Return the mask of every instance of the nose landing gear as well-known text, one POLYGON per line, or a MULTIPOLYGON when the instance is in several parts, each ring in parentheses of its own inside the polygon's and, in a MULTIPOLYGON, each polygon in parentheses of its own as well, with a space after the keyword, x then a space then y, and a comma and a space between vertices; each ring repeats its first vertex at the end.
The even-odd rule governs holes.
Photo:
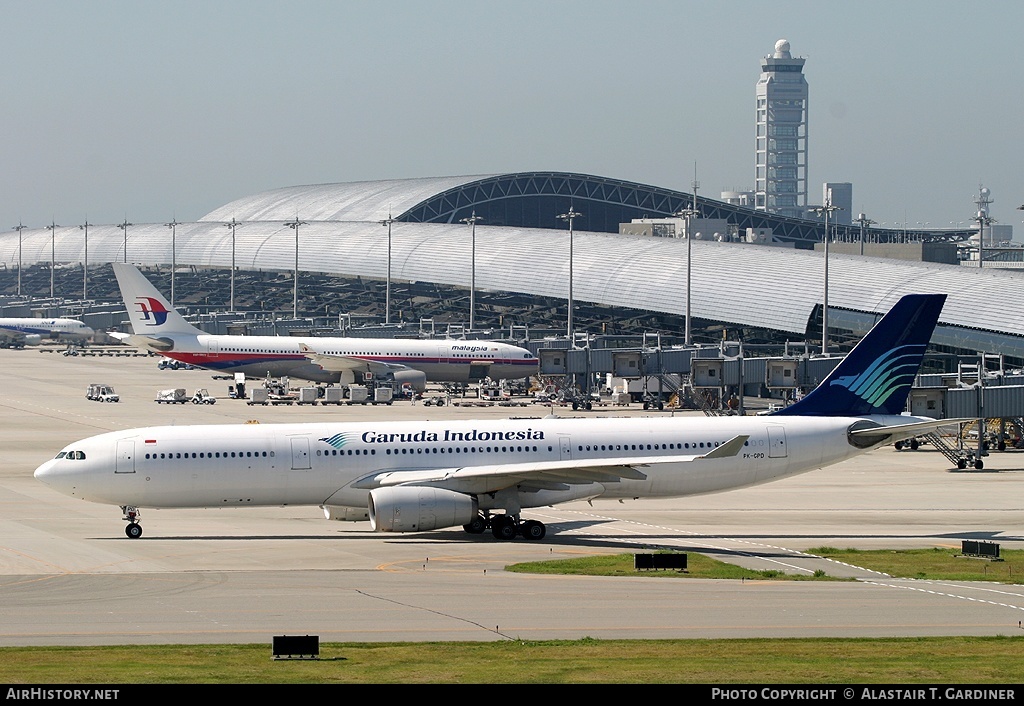
POLYGON ((131 539, 136 539, 142 536, 143 530, 141 524, 137 521, 141 514, 137 508, 130 506, 122 506, 123 515, 123 519, 129 522, 125 529, 126 536, 131 539))

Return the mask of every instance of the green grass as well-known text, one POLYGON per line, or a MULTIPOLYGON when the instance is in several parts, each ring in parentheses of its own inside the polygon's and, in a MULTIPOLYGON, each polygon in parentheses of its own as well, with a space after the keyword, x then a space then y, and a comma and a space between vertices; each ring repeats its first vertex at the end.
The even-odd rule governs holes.
POLYGON ((999 560, 963 556, 958 551, 947 548, 936 548, 905 550, 875 550, 871 551, 825 547, 818 547, 807 551, 811 553, 887 574, 894 577, 937 580, 974 581, 991 581, 1016 584, 1024 583, 1024 550, 1000 550, 999 560))
MULTIPOLYGON (((991 581, 1007 583, 1024 583, 1024 550, 1000 550, 1000 561, 964 556, 952 549, 938 548, 907 550, 864 550, 817 547, 806 552, 901 578, 967 581, 991 581)), ((687 553, 687 571, 665 570, 635 570, 633 553, 625 554, 592 556, 555 561, 521 563, 505 567, 508 572, 612 576, 642 576, 654 578, 746 579, 773 580, 854 580, 834 577, 820 571, 813 575, 785 573, 777 570, 755 571, 715 560, 702 554, 687 553)))
POLYGON ((653 578, 749 579, 808 580, 852 580, 833 577, 817 572, 813 575, 786 574, 777 570, 755 571, 713 559, 701 554, 687 553, 687 571, 669 570, 635 570, 634 565, 634 553, 614 555, 604 555, 540 562, 527 562, 507 566, 505 571, 525 573, 606 576, 643 576, 653 578))
POLYGON ((419 643, 323 643, 319 660, 272 660, 270 645, 68 647, 0 649, 0 682, 7 684, 171 684, 453 684, 686 683, 699 684, 748 683, 883 684, 936 683, 993 685, 1018 683, 1024 670, 1024 636, 1017 637, 865 639, 606 640, 419 643))

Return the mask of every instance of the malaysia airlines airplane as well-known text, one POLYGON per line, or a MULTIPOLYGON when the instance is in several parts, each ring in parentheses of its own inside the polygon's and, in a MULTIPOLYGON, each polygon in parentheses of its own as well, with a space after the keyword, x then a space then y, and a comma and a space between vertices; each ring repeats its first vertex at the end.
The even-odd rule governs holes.
POLYGON ((526 349, 501 342, 452 339, 405 339, 216 335, 208 334, 186 322, 136 267, 123 263, 112 263, 131 322, 133 334, 111 333, 128 343, 195 366, 225 373, 243 373, 250 377, 288 377, 318 382, 347 384, 362 383, 367 376, 409 385, 422 392, 427 382, 469 383, 484 380, 525 379, 538 372, 538 359, 526 349))
POLYGON ((95 334, 94 330, 79 320, 64 318, 49 319, 31 318, 0 318, 0 341, 9 346, 21 347, 26 345, 33 346, 41 344, 45 340, 65 340, 73 342, 84 342, 95 334))
POLYGON ((35 478, 68 496, 122 507, 128 538, 141 537, 140 508, 186 508, 319 505, 329 520, 369 521, 374 531, 417 532, 462 525, 469 534, 490 530, 497 539, 543 539, 547 529, 541 521, 521 519, 522 510, 582 499, 678 497, 761 484, 844 461, 881 445, 906 439, 967 420, 938 420, 904 415, 907 398, 946 295, 909 295, 901 299, 817 388, 787 409, 765 416, 493 419, 469 421, 424 421, 165 426, 110 432, 72 443, 34 471, 35 478))

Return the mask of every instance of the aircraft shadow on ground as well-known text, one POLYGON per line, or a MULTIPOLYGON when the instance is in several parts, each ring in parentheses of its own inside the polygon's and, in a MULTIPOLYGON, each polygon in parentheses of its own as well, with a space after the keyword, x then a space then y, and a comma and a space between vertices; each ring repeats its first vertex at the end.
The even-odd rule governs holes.
MULTIPOLYGON (((641 547, 701 552, 771 555, 755 548, 733 551, 728 549, 703 546, 696 543, 733 540, 740 541, 774 542, 787 541, 834 543, 839 541, 878 540, 920 540, 930 542, 956 540, 978 540, 996 542, 1024 541, 1024 536, 1006 535, 997 530, 972 531, 968 530, 944 533, 915 535, 868 533, 846 534, 783 534, 779 533, 707 534, 688 533, 684 536, 673 533, 654 533, 627 537, 611 534, 604 535, 594 530, 613 521, 607 520, 582 521, 553 523, 548 526, 548 536, 536 543, 540 545, 553 543, 594 548, 631 548, 641 547), (585 531, 589 534, 570 534, 571 531, 585 531)), ((116 535, 91 538, 100 541, 260 541, 331 541, 374 540, 386 543, 419 544, 455 543, 470 544, 497 542, 488 531, 477 535, 469 534, 459 528, 411 533, 348 532, 332 535, 265 534, 255 535, 165 535, 151 534, 135 540, 116 535)), ((518 537, 512 542, 521 543, 529 541, 518 537)))

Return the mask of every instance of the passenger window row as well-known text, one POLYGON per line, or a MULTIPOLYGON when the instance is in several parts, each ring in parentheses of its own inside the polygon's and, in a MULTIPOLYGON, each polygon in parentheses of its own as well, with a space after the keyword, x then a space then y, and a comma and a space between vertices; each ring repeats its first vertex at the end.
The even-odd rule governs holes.
POLYGON ((229 452, 192 452, 146 453, 144 458, 148 460, 167 459, 226 458, 259 458, 274 457, 276 453, 267 451, 229 452))

